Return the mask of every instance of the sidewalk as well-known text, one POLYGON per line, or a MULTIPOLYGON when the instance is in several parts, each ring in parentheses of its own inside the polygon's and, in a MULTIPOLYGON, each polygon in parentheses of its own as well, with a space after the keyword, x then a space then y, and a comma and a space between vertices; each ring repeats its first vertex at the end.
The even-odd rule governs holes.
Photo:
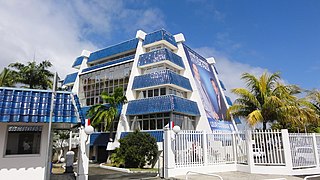
MULTIPOLYGON (((271 179, 278 180, 303 180, 303 177, 292 176, 278 175, 273 175, 257 174, 253 174, 241 172, 236 172, 238 171, 234 172, 230 172, 216 173, 213 174, 220 175, 223 179, 224 180, 273 180, 271 179)), ((193 180, 205 180, 207 179, 218 180, 219 178, 207 175, 203 175, 191 173, 188 175, 188 179, 193 180)), ((178 176, 174 178, 181 180, 187 178, 184 176, 178 176)), ((311 179, 314 180, 316 179, 311 179)))

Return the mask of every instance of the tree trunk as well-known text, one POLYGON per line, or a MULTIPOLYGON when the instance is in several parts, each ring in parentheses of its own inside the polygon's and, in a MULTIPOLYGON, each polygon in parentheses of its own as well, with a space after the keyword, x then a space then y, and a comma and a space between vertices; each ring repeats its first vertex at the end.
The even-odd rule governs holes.
POLYGON ((263 130, 266 130, 267 122, 263 122, 263 130))

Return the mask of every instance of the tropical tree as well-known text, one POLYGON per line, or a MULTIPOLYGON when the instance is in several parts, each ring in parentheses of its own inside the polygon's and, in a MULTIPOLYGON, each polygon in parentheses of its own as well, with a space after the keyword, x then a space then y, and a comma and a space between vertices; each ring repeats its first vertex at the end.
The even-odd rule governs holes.
POLYGON ((23 87, 25 87, 33 89, 45 89, 52 88, 52 86, 53 82, 52 81, 54 74, 47 69, 53 66, 52 65, 50 61, 46 61, 43 61, 38 64, 34 61, 30 62, 27 63, 27 65, 18 62, 10 64, 9 66, 16 75, 16 81, 25 85, 27 85, 23 87))
POLYGON ((298 86, 292 85, 285 85, 279 84, 274 92, 275 95, 281 98, 282 104, 277 110, 277 123, 273 124, 273 128, 282 129, 288 129, 293 132, 302 130, 303 131, 310 131, 309 125, 318 124, 319 119, 317 114, 314 108, 312 103, 305 97, 299 98, 297 95, 303 92, 298 86))
POLYGON ((11 87, 15 86, 16 80, 16 76, 14 72, 7 68, 4 68, 0 75, 0 87, 11 87))
POLYGON ((101 123, 104 123, 104 127, 103 131, 113 130, 111 125, 112 125, 114 120, 119 118, 118 108, 127 102, 126 96, 123 95, 123 89, 121 88, 116 88, 113 94, 109 95, 108 93, 104 92, 101 94, 102 101, 103 99, 103 104, 99 104, 91 106, 87 114, 91 121, 92 126, 97 128, 101 123))
POLYGON ((281 106, 281 99, 280 99, 272 93, 276 87, 278 82, 280 78, 279 73, 276 73, 269 75, 265 71, 258 79, 253 75, 246 73, 242 74, 241 79, 245 80, 248 89, 242 88, 231 89, 233 93, 239 96, 239 98, 235 100, 233 105, 227 111, 232 115, 236 117, 242 117, 246 118, 247 122, 252 126, 259 122, 263 122, 263 129, 266 129, 266 125, 267 123, 276 119, 276 114, 275 112, 277 108, 281 106))
POLYGON ((267 122, 275 122, 273 128, 278 128, 280 129, 285 128, 289 129, 293 127, 302 128, 305 124, 314 122, 316 115, 314 110, 310 108, 310 103, 303 98, 299 98, 295 95, 301 93, 301 89, 297 86, 293 85, 285 85, 281 83, 279 73, 276 73, 269 75, 265 72, 258 78, 248 73, 244 73, 241 78, 246 81, 248 89, 240 88, 234 89, 231 91, 239 96, 239 97, 229 109, 228 111, 231 115, 239 117, 244 117, 248 122, 252 126, 260 122, 263 124, 263 129, 266 129, 267 122))

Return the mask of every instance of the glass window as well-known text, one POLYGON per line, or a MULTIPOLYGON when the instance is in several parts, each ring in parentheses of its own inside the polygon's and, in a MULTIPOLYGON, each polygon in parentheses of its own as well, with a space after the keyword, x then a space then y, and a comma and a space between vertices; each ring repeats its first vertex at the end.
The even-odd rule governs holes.
POLYGON ((149 130, 149 120, 143 120, 143 130, 149 130))
POLYGON ((31 154, 39 154, 40 152, 41 138, 42 126, 8 126, 8 132, 6 150, 5 154, 8 155, 31 154))
POLYGON ((153 90, 148 90, 148 97, 153 97, 153 90))
POLYGON ((156 120, 154 119, 150 119, 150 130, 152 130, 156 129, 156 120))
POLYGON ((163 129, 163 120, 161 119, 157 119, 157 129, 163 129))
POLYGON ((166 95, 166 88, 161 88, 160 91, 160 95, 166 95))
POLYGON ((154 89, 154 96, 159 96, 159 89, 154 89))
POLYGON ((146 91, 143 91, 143 98, 144 98, 148 97, 146 95, 146 91))

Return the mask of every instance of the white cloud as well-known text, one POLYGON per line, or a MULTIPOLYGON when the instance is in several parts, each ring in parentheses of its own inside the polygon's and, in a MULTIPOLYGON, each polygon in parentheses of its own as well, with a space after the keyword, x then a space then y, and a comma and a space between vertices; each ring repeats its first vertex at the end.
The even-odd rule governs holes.
POLYGON ((21 1, 10 0, 12 1, 0 1, 0 55, 1 59, 0 64, 0 69, 13 62, 19 61, 24 63, 33 60, 35 55, 36 61, 49 60, 54 64, 53 70, 58 72, 62 78, 68 73, 73 72, 71 66, 75 58, 80 55, 83 49, 92 50, 98 49, 97 44, 93 44, 95 40, 105 41, 110 40, 115 32, 127 33, 134 34, 135 29, 146 28, 159 28, 165 25, 162 13, 159 9, 147 7, 139 10, 128 7, 121 1, 100 1, 96 0, 90 1, 81 0, 73 1, 39 1, 35 0, 21 1))
POLYGON ((219 74, 218 75, 219 79, 222 80, 227 89, 228 90, 224 93, 232 99, 232 101, 236 99, 237 97, 229 91, 232 89, 241 87, 245 88, 245 84, 243 80, 240 79, 241 75, 245 72, 247 72, 256 76, 260 76, 263 72, 267 71, 267 70, 260 67, 254 67, 248 64, 246 64, 236 61, 232 60, 226 55, 218 51, 213 48, 207 47, 200 47, 202 48, 197 48, 195 49, 198 53, 207 58, 208 57, 214 57, 216 62, 216 67, 219 74))

